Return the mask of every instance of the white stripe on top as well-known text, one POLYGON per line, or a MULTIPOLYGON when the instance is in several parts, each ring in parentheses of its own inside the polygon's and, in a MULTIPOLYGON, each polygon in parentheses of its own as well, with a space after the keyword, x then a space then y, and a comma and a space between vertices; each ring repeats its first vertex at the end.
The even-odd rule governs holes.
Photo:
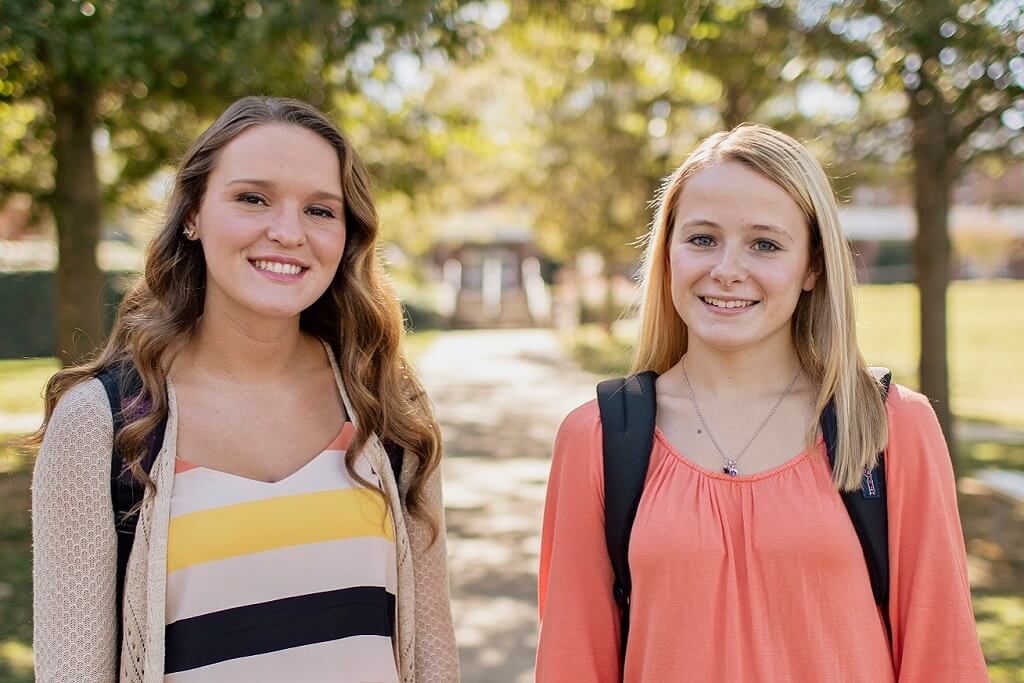
POLYGON ((164 683, 398 683, 398 675, 394 668, 385 674, 377 663, 383 658, 393 658, 391 639, 377 636, 354 636, 348 638, 229 661, 189 671, 165 676, 164 683))
POLYGON ((396 556, 393 541, 382 537, 363 537, 305 545, 298 554, 293 547, 276 549, 256 554, 239 556, 192 566, 185 570, 173 572, 168 576, 166 612, 168 623, 216 611, 288 597, 358 586, 381 585, 381 567, 385 568, 384 587, 394 595, 397 588, 396 556), (281 586, 279 576, 303 576, 302 585, 281 586))

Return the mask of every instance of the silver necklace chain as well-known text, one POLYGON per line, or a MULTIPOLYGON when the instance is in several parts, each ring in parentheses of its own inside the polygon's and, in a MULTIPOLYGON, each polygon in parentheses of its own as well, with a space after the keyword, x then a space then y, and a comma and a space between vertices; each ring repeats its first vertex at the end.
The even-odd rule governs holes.
POLYGON ((684 357, 680 362, 689 394, 699 420, 712 443, 724 461, 723 472, 731 476, 738 476, 737 464, 750 446, 763 430, 791 391, 802 373, 802 367, 800 367, 789 384, 774 405, 768 415, 739 452, 735 458, 728 458, 713 435, 704 417, 696 399, 686 370, 684 357))

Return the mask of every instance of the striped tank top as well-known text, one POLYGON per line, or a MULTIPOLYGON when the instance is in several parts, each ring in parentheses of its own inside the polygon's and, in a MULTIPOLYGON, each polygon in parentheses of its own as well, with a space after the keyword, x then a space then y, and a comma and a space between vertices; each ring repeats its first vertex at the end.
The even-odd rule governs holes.
MULTIPOLYGON (((327 681, 354 683, 399 681, 392 642, 395 623, 397 572, 393 524, 383 496, 354 482, 345 468, 344 456, 355 430, 348 422, 334 442, 297 472, 279 482, 266 483, 194 465, 180 458, 176 461, 169 526, 165 620, 165 683, 327 681)), ((379 478, 362 457, 354 468, 365 480, 379 484, 379 478)))

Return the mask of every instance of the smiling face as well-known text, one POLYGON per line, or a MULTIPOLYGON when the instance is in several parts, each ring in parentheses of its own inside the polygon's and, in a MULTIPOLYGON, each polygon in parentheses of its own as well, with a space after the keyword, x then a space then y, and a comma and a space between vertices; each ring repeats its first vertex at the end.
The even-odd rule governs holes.
POLYGON ((206 261, 206 315, 215 312, 272 319, 295 318, 318 299, 332 283, 343 253, 346 237, 340 165, 337 151, 326 139, 299 125, 263 124, 245 130, 223 148, 209 177, 201 204, 192 221, 206 261))
POLYGON ((678 198, 668 253, 672 298, 675 309, 687 326, 687 343, 690 348, 701 345, 720 351, 736 351, 792 342, 790 322, 802 292, 812 290, 818 277, 812 265, 809 226, 799 206, 779 185, 741 162, 726 161, 714 163, 687 180, 678 198))

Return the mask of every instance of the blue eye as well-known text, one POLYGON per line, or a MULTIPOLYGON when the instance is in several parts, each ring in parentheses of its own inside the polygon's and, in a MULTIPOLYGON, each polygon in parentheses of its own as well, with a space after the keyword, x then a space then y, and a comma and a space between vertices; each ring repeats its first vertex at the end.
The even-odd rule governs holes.
POLYGON ((780 249, 779 245, 772 241, 765 239, 755 241, 755 250, 763 252, 773 252, 780 249))
POLYGON ((695 235, 688 239, 688 242, 696 246, 701 247, 708 247, 713 246, 714 240, 710 236, 706 235, 695 235))

